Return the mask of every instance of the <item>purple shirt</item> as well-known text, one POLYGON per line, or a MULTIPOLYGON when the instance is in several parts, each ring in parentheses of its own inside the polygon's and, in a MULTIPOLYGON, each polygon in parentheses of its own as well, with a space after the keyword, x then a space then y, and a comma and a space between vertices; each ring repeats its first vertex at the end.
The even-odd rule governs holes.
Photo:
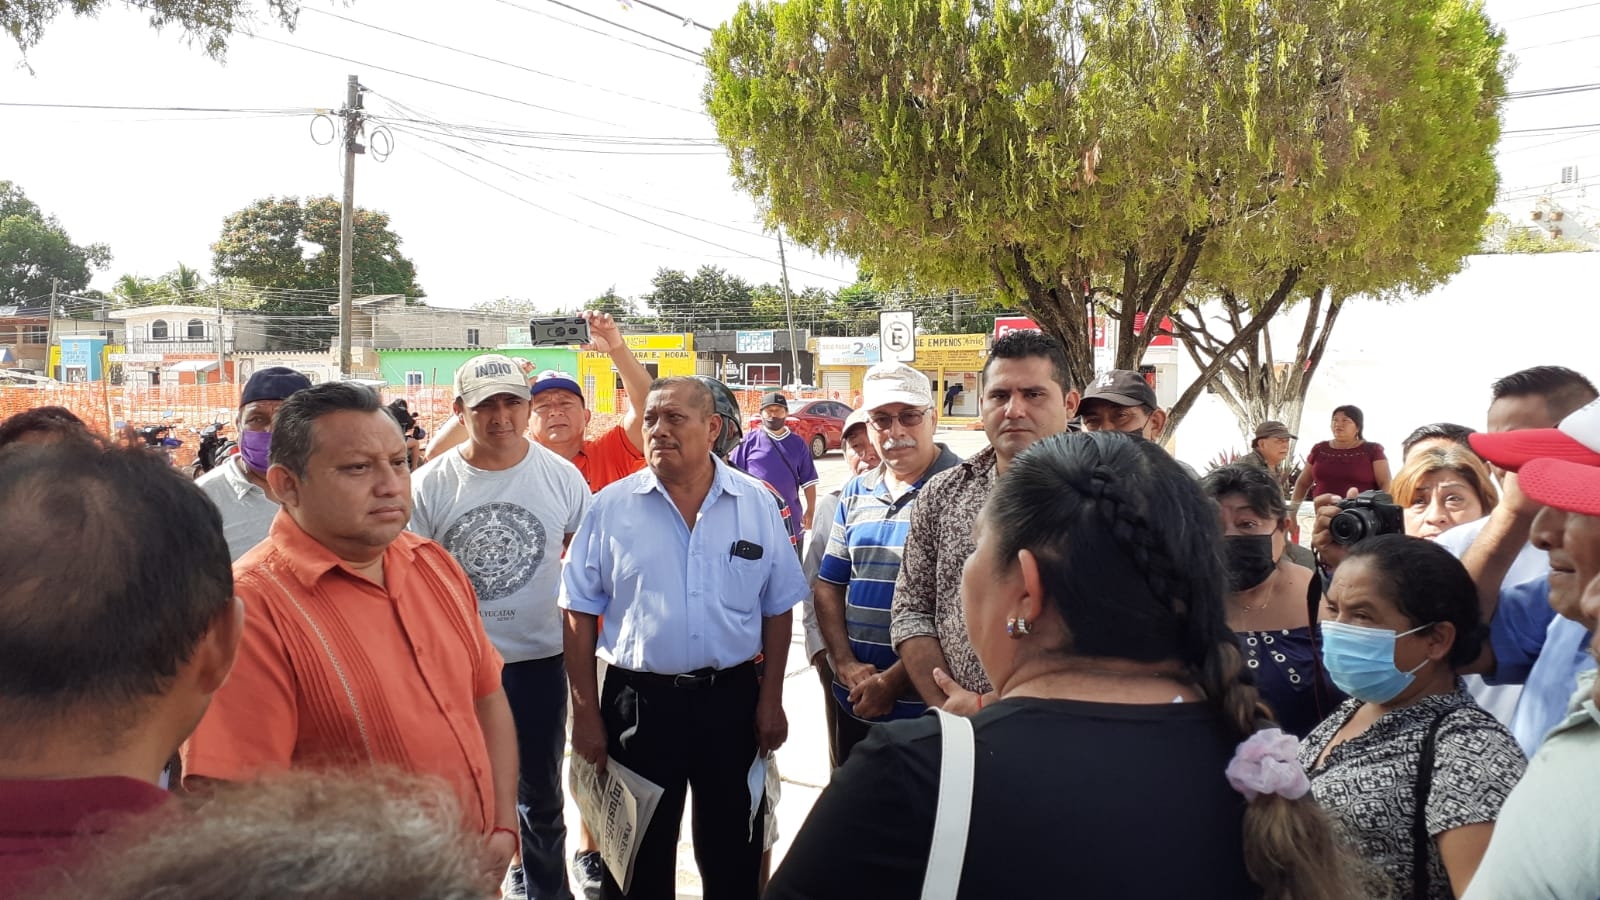
MULTIPOLYGON (((804 488, 814 486, 819 479, 806 442, 791 430, 782 439, 775 439, 761 426, 747 434, 729 456, 729 460, 734 466, 767 483, 786 500, 793 512, 801 511, 800 495, 804 488)), ((792 515, 788 523, 794 536, 800 535, 802 518, 798 515, 792 515)))

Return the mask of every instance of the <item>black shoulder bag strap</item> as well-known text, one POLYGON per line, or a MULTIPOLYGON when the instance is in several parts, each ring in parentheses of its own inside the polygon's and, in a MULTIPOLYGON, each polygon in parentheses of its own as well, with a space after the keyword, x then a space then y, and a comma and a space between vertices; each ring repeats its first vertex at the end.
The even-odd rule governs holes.
POLYGON ((1414 810, 1412 826, 1413 856, 1413 900, 1427 900, 1430 886, 1429 848, 1431 840, 1426 821, 1426 809, 1432 785, 1437 734, 1445 719, 1460 707, 1446 710, 1436 715, 1430 724, 1421 745, 1414 795, 1414 810))
MULTIPOLYGON (((772 443, 777 454, 790 472, 792 477, 795 482, 797 491, 801 487, 796 469, 788 459, 786 453, 783 451, 781 442, 773 438, 771 434, 762 429, 765 437, 772 443)), ((791 430, 791 434, 796 433, 791 430)))

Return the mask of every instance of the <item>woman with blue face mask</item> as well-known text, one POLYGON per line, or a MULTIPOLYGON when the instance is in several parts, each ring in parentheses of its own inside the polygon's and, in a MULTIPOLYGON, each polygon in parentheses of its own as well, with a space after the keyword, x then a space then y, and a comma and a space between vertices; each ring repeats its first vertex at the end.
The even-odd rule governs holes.
POLYGON ((1464 893, 1489 841, 1501 805, 1527 764, 1512 735, 1467 694, 1456 672, 1478 657, 1486 632, 1480 620, 1475 586, 1464 568, 1449 552, 1424 539, 1391 534, 1370 538, 1354 545, 1334 576, 1326 594, 1321 627, 1323 664, 1335 684, 1351 697, 1312 732, 1301 747, 1301 761, 1309 772, 1314 796, 1340 826, 1358 855, 1374 865, 1370 897, 1452 899, 1464 893))

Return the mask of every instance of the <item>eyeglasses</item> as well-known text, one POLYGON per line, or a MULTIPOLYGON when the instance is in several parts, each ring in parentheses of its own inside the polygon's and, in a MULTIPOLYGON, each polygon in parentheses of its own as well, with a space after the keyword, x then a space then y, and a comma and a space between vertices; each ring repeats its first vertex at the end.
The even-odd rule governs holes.
POLYGON ((873 415, 868 420, 876 430, 881 432, 889 430, 895 421, 907 428, 913 428, 921 425, 927 413, 932 411, 931 406, 921 409, 906 409, 894 416, 883 414, 873 415))

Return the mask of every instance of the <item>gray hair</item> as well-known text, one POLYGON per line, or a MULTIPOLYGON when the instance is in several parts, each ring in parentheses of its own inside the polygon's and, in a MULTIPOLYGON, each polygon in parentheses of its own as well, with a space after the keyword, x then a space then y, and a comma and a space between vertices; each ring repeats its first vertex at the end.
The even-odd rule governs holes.
POLYGON ((494 885, 484 884, 481 836, 464 832, 459 808, 443 782, 396 774, 358 776, 293 772, 246 784, 219 785, 214 794, 171 804, 165 810, 132 819, 94 842, 86 859, 59 882, 42 884, 44 900, 204 900, 226 896, 230 900, 275 900, 289 896, 305 900, 482 900, 495 895, 494 885))

